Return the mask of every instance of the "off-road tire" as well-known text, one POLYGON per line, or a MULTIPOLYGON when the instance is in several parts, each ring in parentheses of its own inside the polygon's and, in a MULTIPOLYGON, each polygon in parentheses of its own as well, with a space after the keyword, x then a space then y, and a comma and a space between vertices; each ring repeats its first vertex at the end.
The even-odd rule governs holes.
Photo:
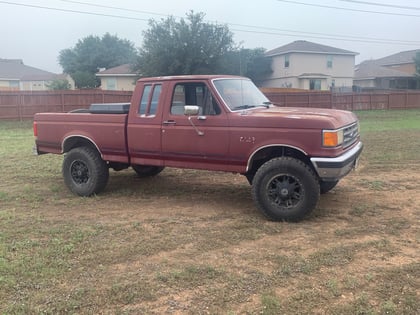
POLYGON ((301 161, 290 157, 280 157, 268 161, 259 168, 254 177, 252 187, 252 196, 257 206, 264 215, 270 219, 276 221, 300 221, 315 208, 319 199, 320 191, 319 182, 311 168, 301 161))
POLYGON ((137 173, 138 177, 142 178, 154 176, 158 175, 158 174, 164 170, 164 167, 157 166, 143 165, 132 165, 133 170, 137 173))
POLYGON ((107 163, 103 161, 99 153, 96 149, 89 147, 78 147, 69 151, 64 157, 62 169, 65 185, 75 194, 82 196, 89 196, 100 193, 105 187, 108 181, 109 175, 109 169, 107 163))
POLYGON ((324 181, 320 180, 319 182, 320 188, 320 194, 324 194, 329 192, 331 190, 337 185, 339 181, 324 181))

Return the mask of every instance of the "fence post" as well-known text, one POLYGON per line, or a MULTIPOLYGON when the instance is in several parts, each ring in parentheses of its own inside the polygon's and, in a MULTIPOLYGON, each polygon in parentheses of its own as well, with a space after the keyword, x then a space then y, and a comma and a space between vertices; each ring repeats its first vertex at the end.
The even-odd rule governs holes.
POLYGON ((18 105, 17 103, 18 109, 18 117, 21 122, 23 120, 22 115, 22 110, 21 106, 22 108, 23 98, 24 96, 23 95, 19 95, 18 100, 18 105))

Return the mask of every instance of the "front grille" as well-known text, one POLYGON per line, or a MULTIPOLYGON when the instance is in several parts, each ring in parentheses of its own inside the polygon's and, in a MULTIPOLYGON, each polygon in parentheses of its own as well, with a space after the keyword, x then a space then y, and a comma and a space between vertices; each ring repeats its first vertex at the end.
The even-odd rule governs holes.
POLYGON ((354 124, 348 126, 343 129, 343 147, 345 148, 351 145, 355 142, 356 142, 359 136, 359 130, 358 123, 354 123, 354 124))

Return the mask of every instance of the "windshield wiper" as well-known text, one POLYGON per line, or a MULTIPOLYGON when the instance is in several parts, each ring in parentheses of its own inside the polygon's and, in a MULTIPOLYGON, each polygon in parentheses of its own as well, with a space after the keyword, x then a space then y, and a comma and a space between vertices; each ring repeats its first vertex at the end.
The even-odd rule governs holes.
POLYGON ((259 105, 242 105, 234 107, 232 110, 239 110, 253 108, 258 107, 262 107, 260 106, 267 108, 269 108, 269 105, 273 104, 270 102, 264 102, 263 104, 259 105))
POLYGON ((254 105, 239 105, 241 106, 237 106, 232 109, 232 110, 236 110, 247 109, 257 107, 254 105))

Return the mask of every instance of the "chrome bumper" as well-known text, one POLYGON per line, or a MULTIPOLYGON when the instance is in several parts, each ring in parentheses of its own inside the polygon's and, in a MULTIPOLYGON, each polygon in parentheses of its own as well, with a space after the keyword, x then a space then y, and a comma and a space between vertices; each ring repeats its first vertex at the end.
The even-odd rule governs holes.
POLYGON ((338 157, 334 158, 322 158, 314 157, 310 159, 313 165, 319 176, 322 180, 327 181, 337 180, 347 175, 351 170, 357 166, 358 160, 363 148, 362 142, 359 142, 356 146, 344 154, 338 157))

